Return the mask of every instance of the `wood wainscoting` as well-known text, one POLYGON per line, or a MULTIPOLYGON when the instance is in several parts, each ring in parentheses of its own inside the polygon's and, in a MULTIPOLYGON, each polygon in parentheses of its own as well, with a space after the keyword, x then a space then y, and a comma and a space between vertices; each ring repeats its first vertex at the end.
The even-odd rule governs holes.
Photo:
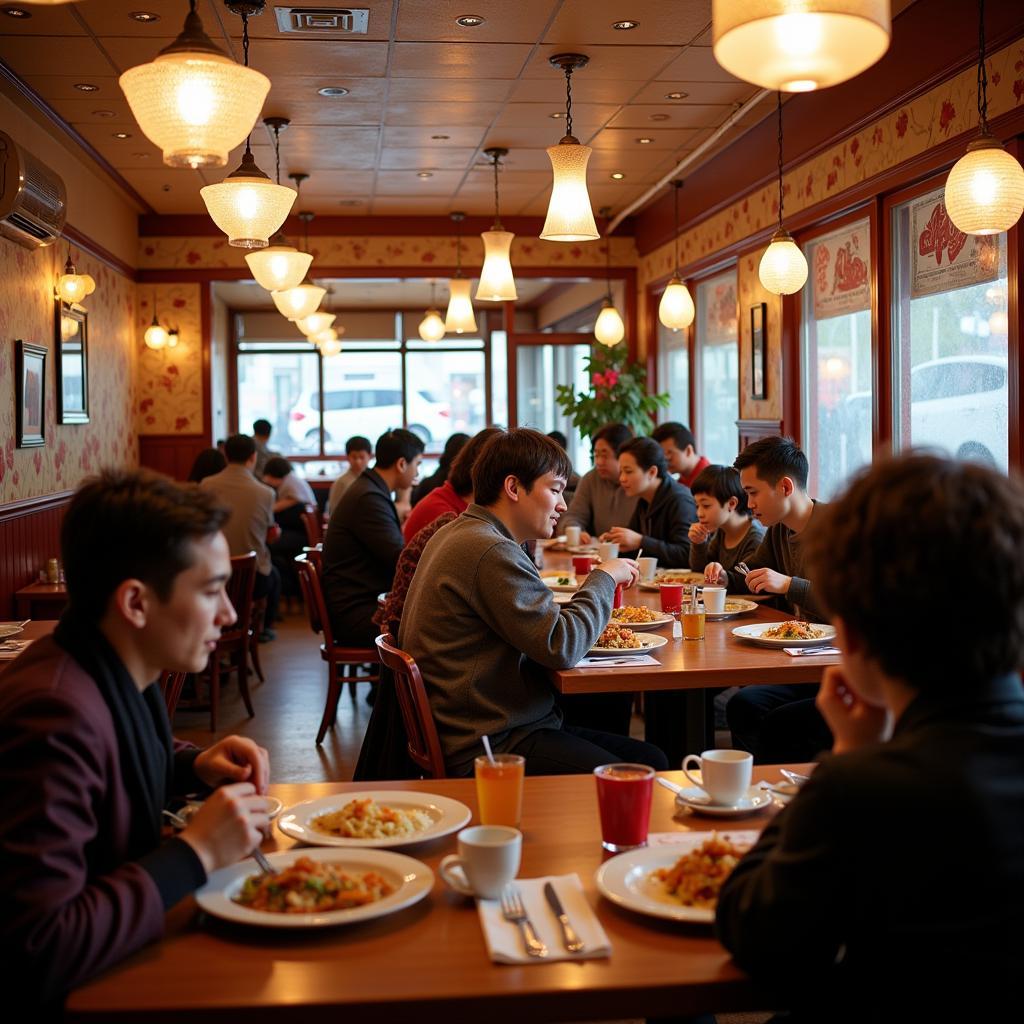
POLYGON ((74 491, 62 491, 41 497, 15 502, 0 506, 0 617, 9 618, 14 614, 13 592, 38 579, 39 571, 45 568, 48 559, 60 557, 60 528, 64 512, 74 491))
POLYGON ((751 443, 764 437, 779 436, 782 432, 782 423, 778 420, 754 419, 737 420, 741 450, 751 443))
POLYGON ((176 480, 183 481, 187 479, 196 456, 203 450, 211 446, 209 439, 202 435, 182 435, 165 434, 161 435, 139 435, 139 457, 140 465, 165 474, 176 480))

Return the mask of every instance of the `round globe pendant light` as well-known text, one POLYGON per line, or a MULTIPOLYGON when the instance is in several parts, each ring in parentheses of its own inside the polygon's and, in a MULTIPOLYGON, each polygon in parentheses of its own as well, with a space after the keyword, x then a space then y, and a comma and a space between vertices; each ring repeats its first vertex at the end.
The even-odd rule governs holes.
POLYGON ((160 350, 167 346, 169 339, 169 332, 160 323, 157 317, 156 306, 156 290, 154 287, 153 296, 153 315, 151 324, 148 326, 144 334, 144 341, 147 347, 154 350, 160 350))
POLYGON ((434 343, 439 341, 445 336, 445 324, 435 304, 435 282, 430 280, 431 292, 430 305, 418 326, 419 337, 424 341, 434 343))
POLYGON ((759 278, 763 287, 772 294, 781 295, 794 294, 802 288, 807 280, 808 270, 806 258, 791 236, 783 227, 784 200, 783 179, 783 140, 781 91, 777 94, 778 188, 778 227, 761 259, 759 266, 759 278))
POLYGON ((595 323, 594 331, 595 339, 600 343, 608 347, 612 347, 618 344, 625 336, 625 326, 620 315, 613 302, 611 283, 611 257, 610 252, 611 244, 607 229, 611 211, 611 207, 605 207, 600 211, 606 222, 605 246, 606 254, 607 295, 595 323))
POLYGON ((475 299, 489 301, 514 301, 517 297, 515 282, 510 260, 510 251, 514 233, 505 231, 500 219, 498 173, 500 159, 508 153, 507 148, 491 147, 483 151, 492 159, 494 176, 495 216, 491 230, 480 234, 484 244, 485 257, 475 299))
MULTIPOLYGON (((298 285, 286 290, 271 292, 271 296, 278 310, 288 319, 296 322, 306 319, 316 312, 323 298, 327 293, 327 289, 314 284, 307 276, 298 285)), ((305 225, 305 249, 309 249, 308 234, 308 226, 315 215, 310 211, 301 211, 298 215, 305 225)))
POLYGON ((833 86, 854 77, 878 61, 887 51, 891 37, 890 0, 712 0, 713 54, 719 65, 737 77, 766 89, 790 92, 802 92, 833 86))
POLYGON ((557 145, 546 149, 552 166, 553 186, 544 227, 539 237, 544 240, 567 242, 593 240, 600 237, 594 219, 586 181, 587 164, 593 149, 582 144, 572 135, 572 106, 571 77, 573 72, 585 66, 590 58, 581 54, 558 54, 550 58, 550 63, 564 72, 566 79, 566 134, 557 145))
POLYGON ((461 233, 460 226, 465 217, 464 213, 456 211, 449 216, 456 225, 457 261, 456 276, 448 281, 450 296, 444 323, 446 332, 453 332, 457 334, 475 333, 477 329, 474 312, 470 295, 471 282, 461 277, 461 233))
POLYGON ((968 234, 983 235, 1000 233, 1012 227, 1024 214, 1024 168, 999 142, 989 131, 987 119, 987 75, 985 60, 984 0, 979 0, 978 106, 980 135, 968 147, 968 151, 952 168, 945 185, 945 204, 948 215, 958 229, 968 234))
POLYGON ((71 259, 70 244, 69 245, 67 258, 63 273, 58 280, 56 290, 60 300, 69 305, 80 302, 95 290, 96 284, 91 275, 85 274, 78 274, 75 266, 71 259))
POLYGON ((256 122, 272 83, 264 74, 236 63, 207 36, 196 10, 195 0, 191 0, 182 33, 150 63, 133 67, 120 76, 119 83, 142 133, 162 150, 164 164, 177 167, 225 166, 229 152, 244 140, 256 122))
POLYGON ((675 332, 691 326, 695 316, 695 307, 688 288, 683 282, 680 274, 678 237, 679 233, 679 213, 678 204, 679 192, 683 185, 682 180, 674 180, 673 185, 674 207, 674 241, 675 271, 666 288, 659 304, 659 319, 662 324, 675 332))

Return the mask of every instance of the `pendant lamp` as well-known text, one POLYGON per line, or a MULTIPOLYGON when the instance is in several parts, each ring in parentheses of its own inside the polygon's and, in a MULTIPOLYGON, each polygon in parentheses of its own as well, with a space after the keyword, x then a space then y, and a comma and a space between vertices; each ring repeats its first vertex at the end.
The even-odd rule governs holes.
POLYGON ((319 333, 331 327, 336 318, 336 314, 330 313, 323 311, 317 311, 308 316, 296 321, 296 325, 304 335, 311 339, 319 333))
POLYGON ((550 63, 564 72, 566 79, 566 134, 557 145, 546 150, 552 166, 553 185, 544 227, 539 237, 544 240, 567 242, 593 240, 600 237, 595 224, 586 182, 587 164, 593 149, 582 144, 572 135, 572 106, 571 77, 573 72, 585 66, 590 59, 585 55, 568 53, 551 56, 550 63))
POLYGON ((323 357, 328 358, 338 355, 342 350, 342 342, 335 337, 334 339, 324 341, 319 345, 320 352, 323 357))
MULTIPOLYGON (((270 244, 267 248, 247 253, 245 259, 257 283, 267 291, 284 290, 300 284, 308 270, 313 258, 311 254, 300 251, 290 244, 284 234, 279 231, 269 239, 270 244)), ((276 163, 276 182, 280 186, 280 133, 290 122, 288 118, 271 117, 264 119, 264 124, 273 131, 276 163)), ((309 175, 296 173, 289 176, 296 182, 296 196, 298 196, 301 183, 309 175)))
POLYGON ((494 177, 495 217, 491 230, 480 234, 484 244, 485 257, 476 293, 476 300, 495 301, 515 301, 517 296, 513 272, 510 261, 510 249, 515 234, 504 230, 500 219, 498 173, 500 159, 508 154, 507 148, 491 147, 483 151, 492 160, 494 177))
POLYGON ((434 295, 435 282, 431 280, 431 298, 430 305, 418 326, 418 332, 421 340, 432 343, 440 341, 445 336, 445 323, 436 307, 434 295))
POLYGON ((958 229, 968 234, 985 235, 1003 232, 1016 224, 1024 212, 1024 167, 1006 151, 989 130, 987 119, 987 74, 985 63, 984 0, 979 0, 979 53, 977 77, 978 89, 979 137, 969 144, 967 152, 952 168, 945 185, 945 204, 948 215, 958 229))
POLYGON ((595 339, 600 343, 608 347, 613 347, 619 343, 625 335, 625 326, 620 315, 613 302, 611 283, 611 270, 610 237, 607 231, 607 225, 610 221, 611 207, 605 207, 600 211, 606 222, 606 232, 605 237, 606 247, 607 295, 604 301, 600 312, 595 323, 594 331, 595 339))
MULTIPOLYGON (((327 290, 314 284, 307 276, 300 284, 289 289, 280 291, 272 291, 271 296, 278 310, 288 319, 296 322, 306 318, 316 312, 327 290)), ((315 215, 310 211, 301 211, 298 215, 305 225, 305 249, 309 250, 308 233, 308 225, 315 215)))
POLYGON ((674 208, 674 237, 675 271, 662 296, 659 306, 659 320, 665 326, 675 331, 687 328, 692 324, 695 316, 695 307, 688 288, 682 280, 679 267, 679 248, 678 244, 679 226, 679 214, 678 205, 679 191, 683 185, 682 180, 675 180, 673 184, 674 208))
POLYGON ((91 275, 85 274, 78 274, 71 257, 71 251, 69 242, 67 258, 63 273, 58 280, 56 290, 60 300, 69 305, 80 302, 95 290, 96 284, 91 275))
POLYGON ((890 1, 884 0, 712 0, 713 53, 717 63, 736 77, 769 90, 803 92, 832 86, 851 79, 877 62, 888 51, 891 35, 890 1))
POLYGON ((474 312, 470 295, 471 282, 461 276, 461 223, 466 215, 461 212, 454 212, 449 216, 456 225, 457 253, 457 265, 456 276, 448 281, 450 296, 444 324, 446 331, 458 334, 475 333, 477 329, 474 312))
MULTIPOLYGON (((258 117, 271 85, 269 78, 259 72, 236 63, 206 35, 193 0, 181 34, 150 63, 133 67, 120 76, 119 83, 142 133, 163 151, 163 162, 169 166, 198 168, 226 165, 229 152, 244 140, 258 117)), ((262 10, 263 2, 250 4, 262 10)))
POLYGON ((805 256, 790 234, 783 227, 784 200, 783 181, 783 153, 782 100, 780 91, 777 95, 778 187, 778 227, 761 259, 759 266, 759 278, 764 288, 772 294, 781 295, 795 294, 804 286, 808 275, 808 268, 805 256))
POLYGON ((163 349, 167 345, 169 338, 169 333, 160 323, 157 317, 156 308, 156 290, 154 287, 153 298, 153 317, 151 323, 144 333, 144 342, 150 349, 157 350, 163 349))
MULTIPOLYGON (((221 183, 203 187, 200 192, 209 214, 217 225, 228 236, 229 246, 252 249, 267 247, 270 236, 280 228, 292 207, 296 197, 295 191, 279 184, 274 184, 256 164, 251 151, 250 141, 247 136, 245 150, 240 166, 221 183)), ((241 3, 229 4, 229 8, 240 14, 243 22, 243 48, 244 64, 248 68, 249 52, 248 19, 250 6, 241 3)))

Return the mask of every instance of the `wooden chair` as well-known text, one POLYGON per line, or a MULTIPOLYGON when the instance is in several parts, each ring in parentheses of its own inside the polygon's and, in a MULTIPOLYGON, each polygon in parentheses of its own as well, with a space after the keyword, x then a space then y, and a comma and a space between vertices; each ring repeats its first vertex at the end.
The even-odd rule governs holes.
POLYGON ((333 728, 337 715, 337 706, 343 686, 347 681, 354 695, 356 683, 379 680, 379 669, 375 648, 344 647, 334 641, 321 585, 318 561, 313 559, 308 553, 295 558, 311 628, 314 632, 323 635, 324 641, 320 646, 321 657, 328 665, 328 689, 324 711, 315 742, 320 746, 328 729, 333 728), (358 676, 358 668, 365 665, 372 667, 369 676, 358 676))
POLYGON ((308 546, 314 547, 323 542, 324 536, 322 514, 316 505, 306 504, 301 514, 301 519, 306 532, 308 546))
POLYGON ((222 677, 235 673, 238 679, 239 689, 249 717, 255 717, 248 685, 249 670, 247 657, 251 638, 253 599, 257 554, 251 550, 248 554, 231 557, 232 573, 226 587, 228 596, 236 612, 237 620, 232 626, 223 631, 215 649, 210 655, 206 668, 197 678, 208 680, 210 696, 210 729, 215 732, 220 699, 220 685, 222 677))
POLYGON ((173 723, 174 716, 188 673, 184 672, 172 672, 164 670, 159 677, 159 685, 164 698, 167 711, 168 719, 173 723))
POLYGON ((420 671, 414 659, 396 646, 390 632, 376 637, 376 644, 381 662, 392 673, 396 693, 408 741, 407 745, 410 758, 430 777, 437 779, 447 777, 439 739, 420 671))

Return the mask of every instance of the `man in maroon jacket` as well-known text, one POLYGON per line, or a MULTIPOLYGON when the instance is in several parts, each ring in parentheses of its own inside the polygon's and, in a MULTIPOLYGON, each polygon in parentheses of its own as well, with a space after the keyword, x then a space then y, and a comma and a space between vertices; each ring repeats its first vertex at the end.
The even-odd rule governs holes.
POLYGON ((36 641, 8 670, 0 687, 0 966, 6 999, 55 1006, 69 990, 162 934, 165 911, 204 883, 208 873, 248 855, 268 826, 266 791, 270 769, 266 753, 249 739, 229 736, 203 751, 174 742, 157 680, 161 669, 196 672, 204 667, 223 626, 236 620, 224 587, 230 573, 229 549, 220 529, 228 514, 209 493, 142 472, 108 473, 83 485, 69 505, 61 533, 70 605, 52 637, 36 641), (179 837, 161 842, 161 813, 169 796, 217 786, 179 837))

